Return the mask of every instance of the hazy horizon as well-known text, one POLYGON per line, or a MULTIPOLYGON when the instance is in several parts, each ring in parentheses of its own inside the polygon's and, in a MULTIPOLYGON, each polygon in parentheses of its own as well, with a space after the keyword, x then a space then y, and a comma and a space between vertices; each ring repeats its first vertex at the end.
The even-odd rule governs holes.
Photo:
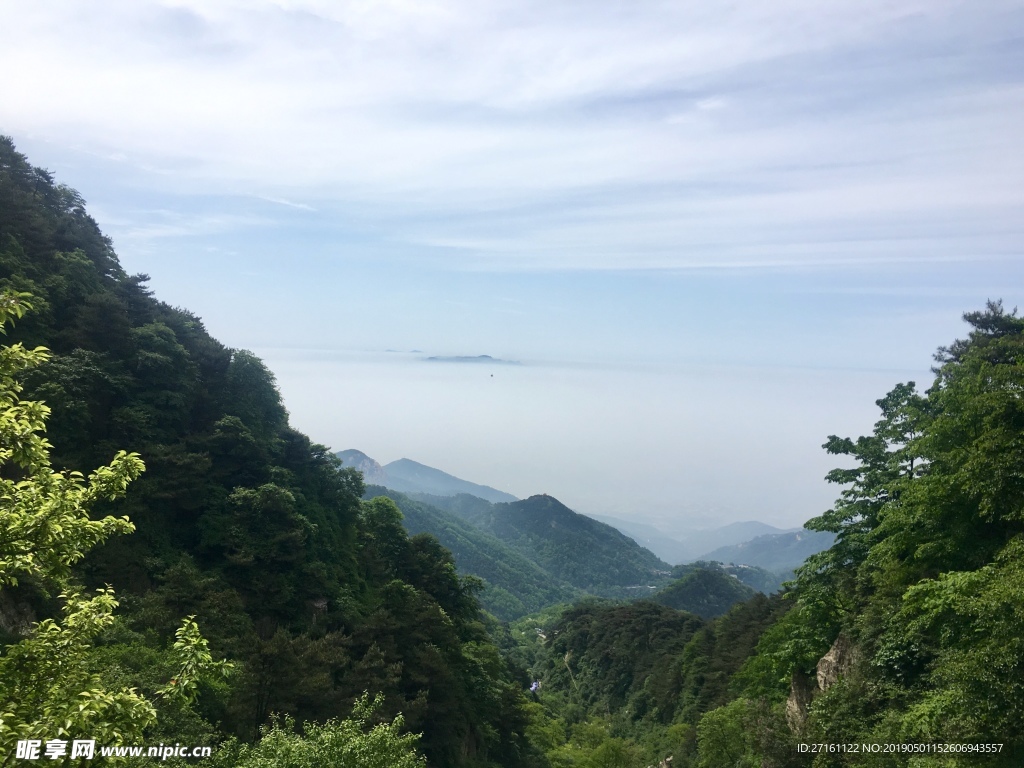
POLYGON ((643 367, 525 360, 518 366, 427 362, 424 354, 257 349, 276 375, 294 425, 335 450, 358 449, 383 464, 404 457, 523 498, 547 492, 577 511, 703 528, 745 520, 760 520, 781 527, 795 527, 829 507, 839 490, 824 483, 824 474, 839 462, 819 448, 831 432, 856 434, 859 426, 874 423, 873 400, 854 401, 870 386, 885 388, 894 372, 733 366, 648 364, 643 367), (849 405, 837 419, 834 398, 848 399, 849 405), (373 397, 356 398, 351 393, 374 392, 373 397))

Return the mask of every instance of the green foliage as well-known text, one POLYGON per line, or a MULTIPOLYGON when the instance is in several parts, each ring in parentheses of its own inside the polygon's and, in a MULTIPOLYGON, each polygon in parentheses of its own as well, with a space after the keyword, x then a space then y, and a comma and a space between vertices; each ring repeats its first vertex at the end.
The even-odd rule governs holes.
MULTIPOLYGON (((49 353, 41 347, 29 351, 20 344, 0 347, 0 463, 9 477, 0 477, 0 512, 3 532, 0 536, 0 587, 16 585, 21 578, 65 580, 73 564, 83 557, 85 552, 114 533, 130 532, 133 528, 126 518, 89 519, 88 507, 100 499, 114 499, 123 494, 129 483, 140 475, 144 467, 137 455, 119 452, 111 464, 91 472, 87 483, 79 472, 52 472, 49 462, 49 443, 39 435, 51 410, 41 402, 20 399, 22 388, 17 379, 18 374, 45 361, 49 353)), ((29 306, 24 295, 7 292, 0 297, 0 328, 14 317, 21 317, 29 306)))
POLYGON ((521 555, 535 563, 557 580, 594 595, 614 597, 636 597, 638 590, 646 590, 648 586, 668 583, 670 567, 634 541, 610 526, 574 512, 549 495, 539 495, 517 502, 491 504, 481 499, 461 495, 456 497, 431 497, 431 501, 498 539, 521 555))
MULTIPOLYGON (((935 382, 923 397, 911 383, 899 385, 878 402, 882 415, 872 435, 854 440, 830 436, 827 450, 854 458, 855 466, 830 472, 829 479, 847 486, 833 510, 807 524, 837 534, 836 544, 800 568, 794 593, 796 607, 765 635, 741 676, 749 694, 780 700, 793 673, 807 675, 840 632, 852 639, 855 655, 836 682, 817 694, 808 714, 806 740, 839 742, 1002 742, 1004 754, 985 758, 985 765, 1012 765, 1021 746, 1024 637, 1024 419, 1024 321, 991 301, 984 311, 964 315, 973 328, 969 337, 939 351, 935 382)), ((970 765, 977 761, 970 756, 920 759, 920 764, 970 765)), ((847 764, 868 764, 869 758, 850 758, 847 764)))
POLYGON ((228 540, 229 560, 240 564, 267 567, 280 562, 291 562, 299 558, 308 536, 314 530, 312 524, 295 510, 295 495, 288 490, 273 483, 266 483, 254 489, 236 488, 227 500, 235 523, 230 532, 236 536, 228 540))
POLYGON ((770 598, 757 595, 748 601, 734 606, 727 614, 708 624, 696 633, 679 656, 674 659, 664 675, 654 678, 649 685, 658 712, 664 713, 661 718, 695 725, 701 714, 727 702, 740 686, 739 681, 742 667, 753 655, 761 640, 783 622, 790 603, 777 594, 770 598))
POLYGON ((47 619, 37 625, 28 637, 6 648, 0 660, 0 763, 12 756, 16 740, 28 738, 94 738, 101 744, 117 744, 139 739, 145 729, 155 721, 156 714, 152 704, 134 689, 108 690, 100 676, 88 667, 89 654, 94 638, 113 621, 112 612, 117 605, 112 590, 102 590, 95 597, 85 598, 80 593, 70 592, 61 596, 64 601, 61 622, 47 619))
MULTIPOLYGON (((0 479, 0 590, 26 580, 48 587, 67 588, 71 566, 110 534, 133 530, 127 519, 109 517, 92 520, 88 508, 100 499, 122 496, 129 482, 139 475, 144 467, 139 457, 120 452, 112 464, 94 471, 86 482, 80 473, 53 473, 49 463, 49 445, 40 434, 50 410, 40 401, 21 400, 17 374, 46 360, 47 352, 40 347, 29 351, 19 344, 0 348, 0 470, 6 476, 0 479)), ((104 590, 89 600, 76 589, 69 589, 63 595, 62 622, 47 619, 37 624, 27 637, 8 647, 0 658, 0 760, 6 761, 17 739, 33 735, 41 728, 55 737, 96 731, 102 738, 118 740, 140 731, 154 719, 153 707, 133 690, 108 691, 84 663, 93 638, 111 621, 116 602, 111 589, 104 590)), ((0 296, 0 327, 29 309, 28 296, 7 292, 0 296)))
MULTIPOLYGON (((0 589, 13 587, 22 579, 43 589, 62 588, 61 622, 48 618, 36 624, 25 638, 4 648, 0 660, 0 761, 6 762, 17 739, 45 736, 52 738, 88 736, 106 744, 116 744, 138 736, 155 721, 154 705, 133 688, 111 689, 89 665, 94 639, 113 622, 113 612, 118 604, 110 587, 87 599, 71 580, 71 567, 108 536, 134 530, 127 518, 90 518, 89 509, 99 501, 120 498, 145 469, 139 456, 120 451, 110 465, 97 469, 85 480, 80 472, 54 472, 50 467, 48 442, 41 436, 49 410, 42 402, 22 400, 15 375, 46 360, 47 352, 41 348, 30 351, 17 344, 0 349, 0 458, 0 474, 17 477, 0 481, 0 589)), ((175 682, 185 701, 192 700, 199 678, 216 665, 194 621, 184 623, 173 652, 182 660, 175 682)), ((29 306, 25 295, 8 293, 0 295, 0 328, 13 317, 21 317, 29 306)))
POLYGON ((950 572, 912 587, 905 593, 900 613, 893 617, 878 645, 877 662, 902 667, 901 657, 926 652, 931 659, 919 697, 902 718, 902 730, 908 740, 921 741, 943 738, 954 740, 999 740, 1024 723, 1024 634, 1024 536, 1015 537, 996 557, 994 562, 975 571, 950 572))
POLYGON ((529 669, 533 678, 540 681, 539 698, 530 708, 531 723, 527 733, 542 748, 553 766, 589 765, 592 753, 607 742, 601 754, 625 754, 645 767, 673 756, 673 766, 689 766, 696 757, 696 725, 703 713, 728 703, 734 692, 733 679, 762 636, 792 605, 780 596, 758 595, 731 608, 726 614, 711 621, 645 601, 626 605, 595 601, 568 607, 553 607, 513 623, 502 637, 504 653, 529 669))
MULTIPOLYGON (((453 554, 460 572, 477 576, 484 580, 484 587, 479 596, 482 606, 500 619, 512 620, 555 603, 565 602, 578 596, 580 591, 558 580, 539 565, 492 536, 451 513, 405 495, 379 486, 368 486, 367 497, 385 496, 393 500, 402 512, 404 525, 411 534, 430 532, 453 554)), ((464 496, 459 499, 474 498, 464 496)))
POLYGON ((542 713, 538 718, 546 724, 535 723, 531 732, 535 734, 543 745, 549 764, 555 768, 641 768, 646 765, 642 749, 629 740, 611 735, 607 722, 595 719, 580 722, 567 729, 560 720, 554 720, 542 713))
POLYGON ((727 705, 710 711, 702 717, 697 727, 697 738, 699 753, 695 768, 720 768, 724 766, 739 768, 777 768, 800 765, 800 760, 795 749, 795 739, 790 737, 780 710, 745 698, 738 698, 727 705))
POLYGON ((188 616, 176 632, 171 655, 178 668, 177 675, 168 682, 157 694, 189 704, 196 700, 200 681, 205 677, 217 674, 227 677, 234 666, 226 661, 215 661, 209 650, 209 643, 201 634, 193 616, 188 616))
POLYGON ((631 705, 635 716, 641 715, 648 698, 643 693, 645 684, 652 675, 660 673, 674 655, 681 652, 689 640, 705 623, 698 617, 648 602, 638 602, 627 605, 607 605, 588 603, 569 609, 549 631, 548 651, 541 671, 546 684, 553 684, 563 690, 572 690, 576 699, 597 711, 612 711, 631 705))
POLYGON ((259 742, 251 746, 232 742, 222 747, 208 763, 215 768, 322 768, 326 766, 341 768, 419 768, 427 764, 415 749, 419 738, 413 734, 403 734, 404 722, 400 714, 389 722, 370 725, 383 703, 380 695, 372 701, 365 694, 355 702, 351 717, 341 720, 331 720, 323 724, 305 723, 302 735, 294 733, 294 721, 286 717, 263 728, 259 742))
POLYGON ((272 439, 277 431, 285 427, 287 423, 287 413, 283 406, 274 376, 256 356, 244 349, 233 353, 226 374, 226 409, 229 414, 238 417, 260 439, 272 439))
POLYGON ((797 604, 764 632, 757 644, 756 653, 747 659, 737 677, 737 682, 747 694, 777 700, 784 697, 788 693, 793 673, 812 675, 817 662, 828 650, 838 632, 839 620, 831 605, 815 602, 797 604))
POLYGON ((698 567, 691 568, 688 573, 657 592, 650 599, 654 602, 692 613, 707 619, 724 614, 735 604, 750 599, 756 592, 725 571, 722 567, 708 563, 698 567))

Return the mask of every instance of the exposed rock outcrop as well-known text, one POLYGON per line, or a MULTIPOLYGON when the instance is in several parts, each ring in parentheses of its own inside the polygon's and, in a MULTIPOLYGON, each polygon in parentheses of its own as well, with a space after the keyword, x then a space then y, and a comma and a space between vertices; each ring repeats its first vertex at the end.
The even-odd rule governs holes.
POLYGON ((801 672, 794 673, 789 696, 786 703, 785 711, 787 722, 794 732, 800 731, 806 722, 810 705, 816 696, 825 691, 849 673, 857 657, 857 648, 846 635, 840 634, 836 639, 830 649, 817 663, 815 677, 811 677, 801 672))
POLYGON ((799 671, 794 673, 791 683, 790 694, 786 701, 785 714, 788 725, 792 731, 799 732, 803 727, 807 719, 809 706, 818 690, 816 680, 799 671))
POLYGON ((362 452, 354 449, 349 449, 336 454, 342 461, 343 466, 354 468, 362 473, 366 484, 373 484, 386 485, 387 477, 385 470, 378 462, 362 452))
POLYGON ((840 634, 836 639, 830 649, 819 661, 816 667, 817 686, 822 691, 826 690, 847 674, 855 661, 856 649, 852 642, 845 635, 840 634))

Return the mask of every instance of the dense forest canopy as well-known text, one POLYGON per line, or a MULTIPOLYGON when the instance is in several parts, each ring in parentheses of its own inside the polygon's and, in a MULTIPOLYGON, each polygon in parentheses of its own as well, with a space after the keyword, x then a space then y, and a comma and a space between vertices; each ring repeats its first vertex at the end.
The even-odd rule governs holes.
POLYGON ((437 537, 453 555, 460 570, 483 579, 483 588, 478 596, 485 609, 500 619, 509 620, 539 611, 552 604, 568 602, 580 596, 581 589, 556 577, 524 553, 513 548, 500 539, 452 514, 402 493, 379 486, 367 486, 365 497, 386 496, 394 501, 403 514, 403 524, 410 533, 429 533, 437 537))
MULTIPOLYGON (((64 731, 94 727, 110 744, 135 740, 218 744, 212 764, 249 766, 330 764, 479 767, 642 768, 671 758, 673 768, 845 766, 1018 766, 1024 755, 1024 320, 997 301, 964 316, 970 333, 939 351, 930 387, 901 382, 877 402, 882 415, 869 436, 828 438, 824 448, 845 464, 827 476, 840 490, 836 505, 807 524, 836 541, 808 559, 782 594, 752 594, 731 568, 705 563, 673 571, 633 542, 580 519, 549 496, 498 504, 451 496, 447 519, 421 500, 365 487, 362 477, 291 426, 272 374, 256 356, 213 340, 195 315, 156 300, 144 275, 127 275, 78 194, 26 160, 5 137, 0 143, 0 311, 12 321, 0 361, 2 521, 0 559, 0 765, 12 764, 14 744, 83 693, 97 704, 64 731), (434 533, 505 587, 485 595, 493 611, 518 620, 504 624, 480 609, 481 580, 459 574, 454 557, 434 533), (926 752, 803 752, 800 743, 933 745, 926 752), (649 600, 577 600, 583 589, 613 596, 645 580, 665 587, 649 600), (55 688, 50 662, 75 670, 55 688), (968 745, 965 752, 938 751, 943 744, 968 745)), ((747 581, 771 583, 771 574, 752 569, 747 581)))

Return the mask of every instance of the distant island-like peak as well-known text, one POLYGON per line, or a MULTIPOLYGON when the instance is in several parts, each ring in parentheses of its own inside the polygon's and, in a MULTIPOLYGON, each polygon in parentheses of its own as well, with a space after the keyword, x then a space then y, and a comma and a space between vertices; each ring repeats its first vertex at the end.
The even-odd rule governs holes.
POLYGON ((431 362, 464 363, 489 364, 512 365, 522 365, 519 361, 496 358, 486 354, 474 356, 432 356, 425 358, 426 361, 431 362))

